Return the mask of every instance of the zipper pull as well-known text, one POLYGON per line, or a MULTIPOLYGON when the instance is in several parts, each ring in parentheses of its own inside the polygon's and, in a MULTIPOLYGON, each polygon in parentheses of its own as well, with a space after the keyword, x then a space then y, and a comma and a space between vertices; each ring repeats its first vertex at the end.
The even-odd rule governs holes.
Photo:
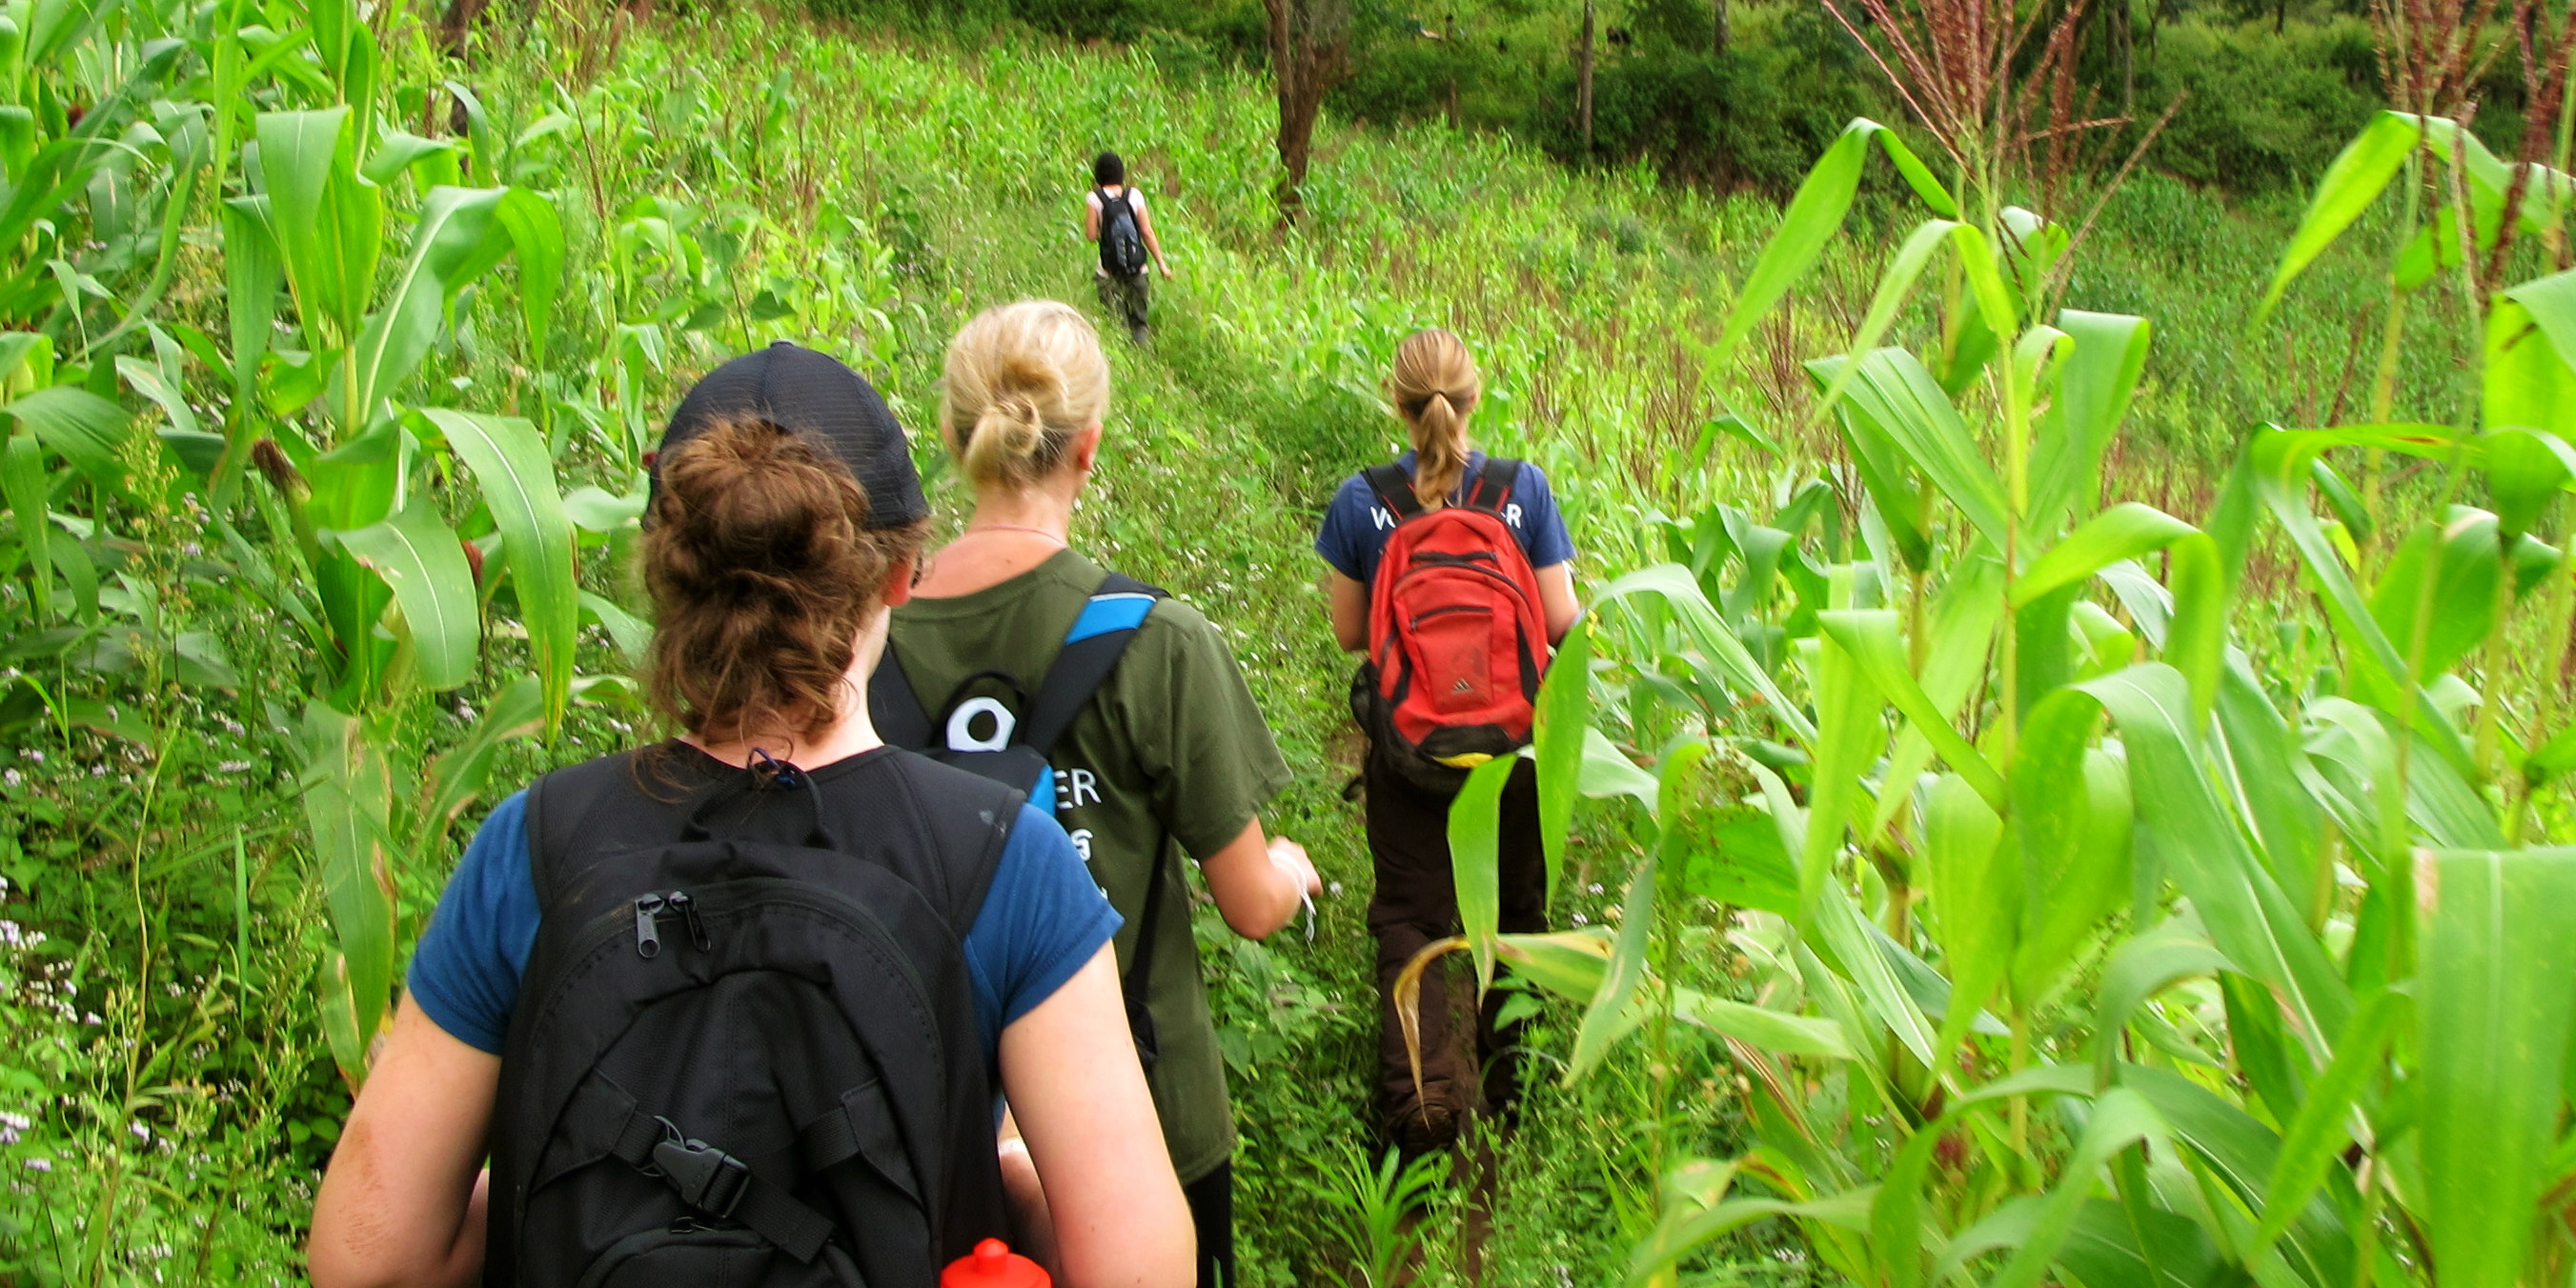
POLYGON ((684 918, 693 944, 700 952, 711 949, 712 944, 692 897, 684 891, 674 891, 668 895, 665 902, 668 909, 679 912, 684 918))
POLYGON ((657 920, 667 903, 663 895, 647 894, 634 900, 636 950, 639 956, 648 959, 655 957, 660 950, 657 920))

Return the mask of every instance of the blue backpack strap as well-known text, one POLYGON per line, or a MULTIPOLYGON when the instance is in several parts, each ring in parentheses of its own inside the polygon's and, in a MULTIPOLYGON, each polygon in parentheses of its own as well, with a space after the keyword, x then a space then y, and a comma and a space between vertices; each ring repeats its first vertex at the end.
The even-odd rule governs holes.
POLYGON ((1068 632, 1065 643, 1040 684, 1014 741, 1045 757, 1116 666, 1120 657, 1165 591, 1111 572, 1090 598, 1068 632))

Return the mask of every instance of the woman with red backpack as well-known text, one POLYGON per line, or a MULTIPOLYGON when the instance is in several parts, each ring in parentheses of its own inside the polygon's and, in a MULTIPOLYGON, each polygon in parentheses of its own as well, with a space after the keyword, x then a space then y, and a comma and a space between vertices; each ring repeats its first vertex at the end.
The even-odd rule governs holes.
MULTIPOLYGON (((1489 1004, 1474 1025, 1473 1055, 1458 1025, 1444 971, 1426 972, 1419 996, 1421 1064, 1419 1085, 1392 1002, 1392 985, 1406 964, 1426 946, 1460 931, 1446 827, 1450 805, 1472 766, 1527 744, 1540 679, 1552 648, 1577 619, 1570 540, 1543 473, 1533 464, 1488 456, 1471 447, 1467 426, 1480 394, 1480 376, 1463 342, 1445 330, 1427 329, 1407 337, 1397 349, 1387 392, 1415 450, 1348 478, 1327 509, 1315 546, 1331 567, 1329 614, 1339 644, 1366 656, 1352 690, 1353 710, 1371 739, 1363 775, 1376 887, 1369 911, 1381 997, 1381 1107, 1390 1137, 1410 1155, 1449 1147, 1472 1111, 1507 1106, 1518 1088, 1489 1004)), ((1546 923, 1545 884, 1533 772, 1526 762, 1514 770, 1500 800, 1501 929, 1534 932, 1546 923)))

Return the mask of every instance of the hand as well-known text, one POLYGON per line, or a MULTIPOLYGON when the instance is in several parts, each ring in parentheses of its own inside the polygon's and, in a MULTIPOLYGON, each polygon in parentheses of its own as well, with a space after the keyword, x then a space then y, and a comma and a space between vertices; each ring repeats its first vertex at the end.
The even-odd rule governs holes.
POLYGON ((1173 278, 1173 271, 1167 261, 1159 262, 1159 267, 1162 275, 1165 280, 1169 280, 1173 278))
POLYGON ((1322 892, 1323 884, 1305 848, 1298 843, 1284 836, 1275 836, 1269 840, 1268 853, 1271 862, 1309 898, 1322 892))

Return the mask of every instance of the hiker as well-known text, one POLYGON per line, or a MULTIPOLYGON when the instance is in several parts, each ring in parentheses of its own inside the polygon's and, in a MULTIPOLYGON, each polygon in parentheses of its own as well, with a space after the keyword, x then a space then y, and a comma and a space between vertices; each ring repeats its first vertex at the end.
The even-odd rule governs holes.
POLYGON ((1059 1283, 1180 1286, 1193 1264, 1189 1219, 1127 1030, 1110 940, 1119 925, 1060 826, 1009 788, 880 743, 861 696, 927 535, 927 509, 903 434, 874 390, 833 358, 783 343, 728 363, 698 383, 674 414, 653 465, 641 564, 657 615, 645 687, 678 737, 548 774, 495 809, 472 841, 417 949, 399 1008, 331 1159, 314 1214, 308 1265, 316 1285, 592 1283, 923 1284, 1005 1226, 995 1077, 1051 1195, 1059 1283))
POLYGON ((1143 344, 1148 337, 1148 255, 1167 281, 1173 274, 1161 248, 1142 194, 1127 186, 1124 163, 1115 152, 1103 151, 1093 161, 1094 186, 1085 200, 1084 238, 1098 244, 1099 258, 1095 281, 1103 309, 1127 328, 1132 342, 1143 344))
POLYGON ((961 535, 931 556, 925 576, 894 615, 889 649, 872 688, 872 707, 891 740, 899 726, 944 759, 1050 783, 1057 814, 1126 923, 1117 940, 1128 1007, 1167 1145, 1196 1223, 1202 1288, 1231 1288, 1233 1121, 1191 926, 1192 899, 1180 856, 1196 858, 1218 909, 1234 932, 1258 940, 1285 926, 1321 885, 1301 846, 1265 835, 1258 814, 1290 777, 1222 634, 1194 609, 1149 586, 1112 575, 1069 545, 1069 521, 1102 450, 1109 375, 1096 330, 1077 309, 1053 301, 1025 301, 991 309, 968 322, 947 349, 939 427, 976 496, 961 535))
MULTIPOLYGON (((1463 342, 1444 330, 1414 332, 1398 346, 1387 391, 1414 450, 1346 479, 1326 510, 1315 547, 1331 567, 1328 611, 1340 646, 1367 655, 1352 688, 1353 710, 1371 739, 1363 770, 1366 828, 1377 882, 1367 921, 1376 940, 1381 1006, 1380 1105, 1387 1136, 1410 1156, 1450 1147, 1471 1112, 1505 1110, 1518 1096, 1515 1065, 1492 1021, 1501 995, 1488 996, 1468 1053, 1443 969, 1426 970, 1419 988, 1421 1079, 1418 1091, 1391 990, 1399 973, 1425 946, 1460 932, 1447 830, 1450 805, 1473 763, 1514 752, 1528 740, 1539 679, 1552 647, 1577 619, 1571 544, 1543 473, 1532 464, 1487 456, 1470 445, 1468 426, 1481 390, 1477 370, 1463 342)), ((1499 836, 1500 928, 1513 933, 1545 928, 1545 877, 1532 764, 1522 759, 1503 787, 1499 836)))

